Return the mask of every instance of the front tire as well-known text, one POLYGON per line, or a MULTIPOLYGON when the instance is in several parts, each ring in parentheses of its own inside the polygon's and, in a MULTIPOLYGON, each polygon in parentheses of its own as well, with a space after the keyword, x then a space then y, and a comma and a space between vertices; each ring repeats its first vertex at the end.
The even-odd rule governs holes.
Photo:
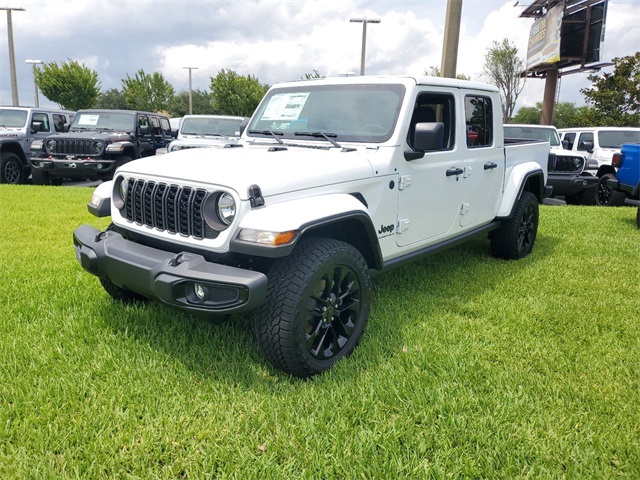
POLYGON ((539 209, 536 196, 530 192, 524 191, 521 195, 517 202, 512 216, 507 220, 496 230, 491 234, 491 251, 494 256, 510 260, 515 259, 520 259, 530 254, 533 248, 537 233, 539 218, 539 209))
POLYGON ((19 156, 11 152, 7 152, 0 154, 0 183, 15 184, 24 184, 26 180, 27 174, 24 166, 19 156))
POLYGON ((348 243, 327 238, 311 238, 300 243, 289 257, 276 261, 268 272, 269 283, 267 303, 256 313, 255 330, 257 341, 264 355, 274 367, 294 376, 304 378, 326 371, 341 359, 348 356, 359 343, 369 316, 371 304, 371 283, 366 262, 358 250, 348 243))

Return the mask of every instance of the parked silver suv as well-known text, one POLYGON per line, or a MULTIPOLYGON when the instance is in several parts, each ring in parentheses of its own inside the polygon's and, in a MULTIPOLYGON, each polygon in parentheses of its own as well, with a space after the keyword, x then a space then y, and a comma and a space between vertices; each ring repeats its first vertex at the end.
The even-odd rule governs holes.
POLYGON ((0 183, 22 184, 26 182, 31 172, 30 158, 34 155, 31 151, 31 145, 34 140, 43 139, 49 134, 57 132, 64 132, 73 119, 76 113, 57 109, 21 107, 0 107, 0 183))

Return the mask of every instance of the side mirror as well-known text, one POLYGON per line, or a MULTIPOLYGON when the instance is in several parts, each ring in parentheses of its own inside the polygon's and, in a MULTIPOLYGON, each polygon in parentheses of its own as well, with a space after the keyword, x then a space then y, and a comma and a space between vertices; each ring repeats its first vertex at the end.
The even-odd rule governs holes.
POLYGON ((589 141, 584 141, 583 144, 585 148, 585 150, 589 153, 593 153, 593 142, 589 141))
POLYGON ((425 123, 417 123, 415 126, 414 145, 414 149, 422 152, 444 150, 444 123, 440 122, 427 122, 425 123))
POLYGON ((144 126, 139 126, 139 134, 142 135, 146 135, 150 134, 151 130, 151 127, 147 125, 142 125, 144 126))
POLYGON ((43 131, 44 123, 41 121, 32 121, 31 126, 31 133, 34 134, 43 131))
POLYGON ((567 140, 561 140, 562 148, 566 150, 570 150, 569 141, 567 140))

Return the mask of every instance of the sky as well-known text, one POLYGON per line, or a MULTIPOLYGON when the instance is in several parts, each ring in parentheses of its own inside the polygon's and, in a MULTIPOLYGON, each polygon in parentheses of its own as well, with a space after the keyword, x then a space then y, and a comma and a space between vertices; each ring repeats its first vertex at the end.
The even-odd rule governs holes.
MULTIPOLYGON (((32 68, 25 60, 38 59, 46 63, 73 60, 97 71, 102 91, 122 88, 122 80, 142 69, 146 73, 160 72, 176 91, 189 90, 189 70, 183 67, 192 67, 192 88, 209 91, 211 79, 222 69, 230 69, 241 75, 254 75, 263 85, 299 79, 315 70, 324 76, 359 75, 362 43, 362 23, 350 23, 351 18, 380 19, 380 23, 367 25, 365 71, 367 75, 422 75, 433 67, 440 67, 447 0, 117 0, 0 0, 0 7, 25 8, 11 13, 20 105, 33 106, 35 97, 32 68)), ((488 78, 482 74, 485 54, 494 41, 500 42, 505 38, 518 49, 520 58, 525 61, 529 33, 533 20, 518 17, 533 0, 463 0, 457 71, 476 81, 487 82, 488 78)), ((609 0, 602 62, 640 52, 640 0, 609 0)), ((0 10, 0 105, 12 105, 7 19, 7 12, 0 10)), ((585 100, 579 89, 591 86, 587 72, 562 76, 557 100, 583 105, 585 100)), ((543 99, 544 79, 528 79, 515 107, 532 106, 543 99)), ((40 94, 40 106, 56 106, 40 94)))

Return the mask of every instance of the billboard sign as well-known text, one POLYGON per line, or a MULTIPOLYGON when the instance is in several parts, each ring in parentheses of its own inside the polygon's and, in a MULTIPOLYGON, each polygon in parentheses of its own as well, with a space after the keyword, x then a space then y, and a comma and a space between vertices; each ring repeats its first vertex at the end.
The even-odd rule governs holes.
POLYGON ((540 66, 553 64, 560 61, 560 49, 561 41, 562 23, 564 12, 564 4, 561 2, 550 9, 549 9, 545 15, 537 19, 531 27, 528 45, 526 67, 527 70, 536 68, 540 66))

